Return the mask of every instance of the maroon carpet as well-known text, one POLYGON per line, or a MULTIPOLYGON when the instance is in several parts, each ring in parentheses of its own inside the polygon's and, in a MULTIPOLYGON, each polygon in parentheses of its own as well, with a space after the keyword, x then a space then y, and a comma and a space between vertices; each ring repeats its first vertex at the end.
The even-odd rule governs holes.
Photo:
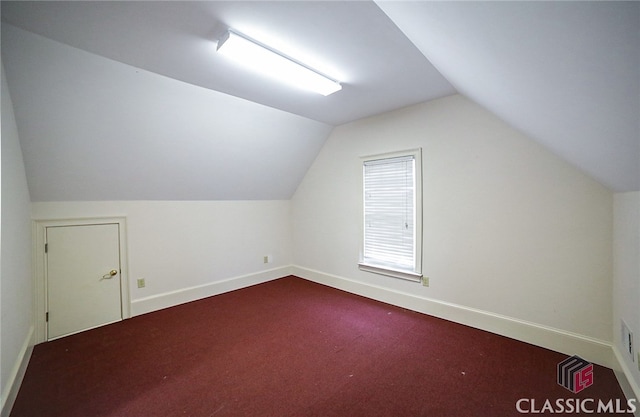
MULTIPOLYGON (((146 416, 515 416, 519 398, 534 399, 533 409, 540 409, 546 399, 589 399, 627 403, 611 369, 594 366, 594 384, 575 395, 556 383, 556 365, 568 356, 510 339, 363 298, 293 277, 289 277, 141 316, 36 346, 11 416, 146 416)), ((531 409, 530 399, 520 406, 531 409)))

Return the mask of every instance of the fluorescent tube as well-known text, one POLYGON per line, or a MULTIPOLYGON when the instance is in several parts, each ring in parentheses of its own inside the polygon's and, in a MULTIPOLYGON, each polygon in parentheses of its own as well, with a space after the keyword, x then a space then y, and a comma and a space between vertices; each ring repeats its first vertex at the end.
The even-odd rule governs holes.
POLYGON ((287 57, 230 30, 219 42, 217 49, 220 53, 240 63, 262 72, 279 80, 306 90, 318 93, 326 96, 342 89, 340 84, 298 63, 287 57))

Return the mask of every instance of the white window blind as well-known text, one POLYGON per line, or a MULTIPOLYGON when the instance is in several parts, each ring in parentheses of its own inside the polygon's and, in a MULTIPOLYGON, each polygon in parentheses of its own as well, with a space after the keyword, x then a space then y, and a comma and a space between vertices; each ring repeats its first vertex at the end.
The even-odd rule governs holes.
POLYGON ((420 279, 420 263, 418 259, 418 232, 417 193, 416 156, 420 156, 419 151, 411 154, 377 159, 366 159, 363 164, 364 233, 360 266, 364 270, 379 269, 371 271, 384 273, 382 270, 401 272, 401 278, 420 279))

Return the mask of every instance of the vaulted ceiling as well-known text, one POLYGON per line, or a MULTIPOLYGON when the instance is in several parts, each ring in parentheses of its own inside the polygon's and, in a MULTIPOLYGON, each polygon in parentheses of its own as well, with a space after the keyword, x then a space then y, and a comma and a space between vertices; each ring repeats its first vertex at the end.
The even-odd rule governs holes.
POLYGON ((640 2, 580 1, 468 2, 418 2, 377 2, 384 11, 460 93, 475 101, 615 191, 640 190, 640 2))
POLYGON ((285 199, 291 196, 334 125, 456 93, 464 94, 615 191, 640 190, 640 3, 628 2, 369 2, 362 1, 292 2, 265 1, 257 2, 213 1, 191 2, 2 2, 2 59, 12 97, 33 200, 228 199, 285 199), (252 71, 234 65, 215 53, 217 39, 230 27, 262 41, 341 81, 344 89, 326 98, 275 84, 252 71))

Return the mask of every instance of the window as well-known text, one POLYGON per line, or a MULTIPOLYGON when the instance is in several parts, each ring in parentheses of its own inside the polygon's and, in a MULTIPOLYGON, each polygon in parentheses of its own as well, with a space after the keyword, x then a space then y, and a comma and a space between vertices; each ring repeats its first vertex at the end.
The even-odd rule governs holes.
POLYGON ((417 281, 421 279, 422 202, 421 187, 421 149, 403 152, 363 158, 363 203, 364 217, 360 261, 359 266, 361 270, 417 281))

